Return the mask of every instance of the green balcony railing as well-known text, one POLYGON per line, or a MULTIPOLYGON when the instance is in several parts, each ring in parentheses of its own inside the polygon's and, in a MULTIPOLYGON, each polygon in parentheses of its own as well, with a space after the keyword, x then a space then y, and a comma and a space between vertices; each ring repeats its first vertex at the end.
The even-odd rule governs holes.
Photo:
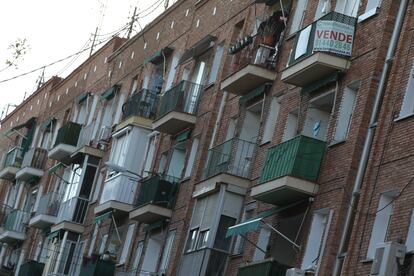
POLYGON ((64 144, 74 146, 76 146, 78 142, 79 137, 82 127, 81 125, 73 122, 68 122, 58 130, 57 138, 56 139, 55 146, 59 145, 60 144, 64 144))
POLYGON ((80 276, 114 276, 115 274, 115 263, 111 261, 106 261, 98 259, 90 258, 85 258, 84 256, 80 271, 80 276))
POLYGON ((15 147, 8 151, 8 152, 5 157, 3 166, 6 167, 15 167, 20 168, 22 164, 24 155, 23 152, 22 148, 18 147, 15 147))
POLYGON ((47 150, 42 148, 30 148, 26 153, 23 159, 22 168, 27 167, 35 168, 38 169, 43 170, 45 166, 47 159, 47 150))
POLYGON ((324 141, 319 140, 301 135, 273 147, 268 150, 266 159, 259 182, 262 183, 285 176, 293 176, 311 181, 315 181, 318 179, 320 166, 325 153, 326 145, 324 141))
POLYGON ((32 260, 29 261, 21 265, 18 276, 42 276, 45 264, 32 260))
POLYGON ((307 27, 296 33, 296 35, 294 44, 289 61, 289 66, 300 61, 316 52, 323 52, 345 57, 351 57, 354 39, 355 27, 358 19, 336 12, 330 12, 307 27))
POLYGON ((204 170, 204 179, 214 176, 220 173, 227 173, 249 179, 252 165, 252 157, 253 157, 257 147, 255 143, 234 138, 216 146, 208 151, 208 161, 206 166, 204 170))
POLYGON ((23 233, 25 231, 27 224, 29 220, 29 213, 26 212, 21 210, 14 209, 6 216, 4 221, 3 228, 8 231, 11 231, 23 233))
POLYGON ((131 116, 138 116, 150 119, 155 119, 156 115, 157 108, 158 102, 158 96, 156 91, 152 91, 147 89, 143 89, 138 92, 133 93, 133 94, 122 107, 123 119, 125 119, 131 116))
POLYGON ((136 206, 141 206, 147 204, 152 204, 168 208, 172 208, 175 202, 175 197, 177 192, 178 184, 178 179, 173 177, 165 176, 155 175, 151 177, 142 181, 140 186, 139 191, 138 197, 136 202, 136 206))
POLYGON ((195 115, 197 111, 203 88, 203 86, 199 84, 194 83, 187 81, 181 81, 178 85, 166 91, 162 97, 161 97, 159 110, 157 118, 160 118, 166 114, 172 111, 176 111, 190 114, 195 115))
POLYGON ((287 271, 290 267, 284 265, 279 263, 278 262, 271 259, 260 262, 256 262, 249 265, 243 266, 238 269, 238 271, 237 276, 250 276, 254 275, 267 276, 285 276, 287 271))

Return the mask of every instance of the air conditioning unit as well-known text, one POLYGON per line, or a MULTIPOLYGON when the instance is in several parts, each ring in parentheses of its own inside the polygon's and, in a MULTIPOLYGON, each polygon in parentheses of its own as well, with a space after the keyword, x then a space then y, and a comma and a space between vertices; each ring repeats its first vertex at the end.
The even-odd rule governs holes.
POLYGON ((387 242, 385 243, 381 243, 377 244, 375 255, 371 269, 370 275, 387 276, 396 276, 398 271, 398 264, 402 265, 404 262, 406 247, 405 245, 395 242, 387 242))
POLYGON ((297 268, 291 268, 286 271, 286 276, 303 276, 305 275, 305 271, 301 269, 297 268))

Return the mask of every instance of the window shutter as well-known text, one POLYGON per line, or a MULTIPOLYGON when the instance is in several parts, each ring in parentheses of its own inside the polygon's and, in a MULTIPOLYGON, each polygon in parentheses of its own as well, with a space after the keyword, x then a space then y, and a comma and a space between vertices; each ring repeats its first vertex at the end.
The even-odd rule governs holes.
POLYGON ((336 127, 335 131, 334 140, 335 141, 342 141, 346 139, 348 132, 355 104, 356 96, 356 91, 348 87, 347 87, 345 91, 343 96, 336 127))
POLYGON ((134 233, 135 227, 135 223, 129 225, 126 237, 120 258, 119 263, 119 264, 123 264, 125 263, 129 252, 130 246, 132 242, 132 238, 134 233))
POLYGON ((292 34, 299 30, 301 27, 303 20, 305 9, 307 5, 308 0, 298 0, 296 4, 296 6, 290 30, 290 34, 292 34))
POLYGON ((408 80, 407 87, 406 85, 406 90, 403 102, 400 113, 400 117, 406 116, 412 114, 414 111, 414 63, 413 63, 408 80))
POLYGON ((274 97, 271 102, 269 113, 266 120, 263 136, 262 143, 270 142, 273 136, 276 125, 277 119, 279 113, 280 107, 280 105, 277 98, 274 97))

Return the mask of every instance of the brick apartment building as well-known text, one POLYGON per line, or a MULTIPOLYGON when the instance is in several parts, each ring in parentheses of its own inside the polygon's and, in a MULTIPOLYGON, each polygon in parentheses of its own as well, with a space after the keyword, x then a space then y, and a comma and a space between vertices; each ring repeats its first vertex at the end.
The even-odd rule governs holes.
POLYGON ((52 77, 1 122, 0 150, 3 157, 0 170, 1 230, 0 275, 239 275, 413 275, 414 229, 414 175, 414 149, 410 149, 410 136, 414 107, 413 1, 371 0, 177 0, 132 39, 112 38, 66 78, 52 77))

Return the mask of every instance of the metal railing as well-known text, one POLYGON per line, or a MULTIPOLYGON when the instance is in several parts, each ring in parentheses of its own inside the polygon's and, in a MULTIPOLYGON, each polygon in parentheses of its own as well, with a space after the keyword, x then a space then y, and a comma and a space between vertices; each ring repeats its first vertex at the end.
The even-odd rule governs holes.
MULTIPOLYGON (((228 253, 223 251, 212 248, 205 248, 198 250, 183 254, 182 262, 180 266, 178 275, 198 275, 201 271, 205 271, 204 275, 225 275, 224 270, 225 270, 228 258, 228 253)), ((251 274, 254 275, 262 275, 260 274, 251 274)))
POLYGON ((60 206, 57 219, 57 224, 64 221, 72 222, 76 223, 83 224, 86 215, 88 204, 88 199, 78 197, 74 197, 72 198, 67 200, 63 202, 60 206))
POLYGON ((38 169, 43 170, 45 166, 47 159, 47 150, 42 148, 31 148, 24 156, 22 164, 22 168, 27 167, 35 168, 38 169))
POLYGON ((5 156, 3 167, 15 167, 20 168, 22 164, 23 160, 23 156, 24 154, 22 148, 18 147, 15 147, 10 150, 9 150, 5 156))
POLYGON ((122 107, 123 118, 125 119, 131 116, 137 116, 144 117, 150 119, 155 119, 156 115, 157 108, 158 102, 158 96, 156 91, 146 89, 142 89, 138 92, 134 92, 132 95, 122 107))
POLYGON ((294 45, 289 60, 289 66, 311 55, 315 52, 324 52, 336 55, 347 57, 351 56, 354 37, 355 27, 358 19, 336 12, 330 12, 324 16, 303 29, 296 34, 294 45), (317 30, 321 35, 326 33, 330 36, 339 36, 337 31, 340 30, 342 34, 347 33, 352 37, 343 37, 344 41, 340 42, 340 39, 317 39, 317 30), (300 49, 300 54, 296 52, 300 49), (310 25, 311 30, 307 29, 310 25), (304 39, 304 37, 308 37, 308 39, 304 39), (349 39, 350 41, 345 41, 349 39))
POLYGON ((173 206, 175 202, 175 198, 178 186, 179 179, 171 176, 165 176, 155 175, 143 180, 140 185, 138 197, 135 204, 138 207, 149 203, 169 208, 173 206))
POLYGON ((5 222, 7 217, 11 212, 14 209, 8 205, 4 204, 0 204, 0 225, 3 225, 5 222))
POLYGON ((286 274, 287 269, 292 268, 290 267, 282 264, 278 262, 271 259, 270 259, 258 262, 254 262, 248 265, 243 266, 239 267, 237 275, 238 276, 262 275, 265 276, 285 276, 286 274))
POLYGON ((58 216, 60 205, 62 201, 62 195, 57 193, 47 193, 49 194, 42 195, 40 198, 38 207, 36 211, 36 215, 41 215, 58 216))
POLYGON ((109 201, 116 201, 133 205, 137 191, 138 187, 138 179, 134 178, 127 174, 120 173, 105 181, 102 193, 99 204, 102 204, 109 201))
POLYGON ((203 88, 203 85, 194 83, 187 81, 181 81, 178 85, 166 91, 161 98, 159 110, 157 118, 161 118, 166 114, 172 111, 176 111, 190 114, 195 115, 197 111, 203 88))
POLYGON ((252 163, 252 159, 254 155, 257 148, 256 143, 251 142, 243 140, 236 138, 234 138, 221 144, 220 144, 209 150, 208 155, 208 159, 207 164, 205 168, 203 177, 206 179, 221 173, 227 173, 246 178, 249 178, 251 174, 252 163))
POLYGON ((77 146, 78 141, 79 137, 82 127, 81 125, 73 122, 68 122, 58 130, 58 132, 54 146, 56 146, 60 144, 65 144, 75 146, 77 146))
POLYGON ((23 233, 25 230, 27 226, 27 224, 29 220, 29 213, 21 210, 13 209, 5 218, 5 220, 3 225, 3 229, 7 231, 11 231, 23 233))
POLYGON ((90 144, 92 140, 94 125, 95 124, 91 123, 89 125, 83 126, 80 132, 77 144, 78 149, 79 148, 85 146, 90 145, 90 144))

